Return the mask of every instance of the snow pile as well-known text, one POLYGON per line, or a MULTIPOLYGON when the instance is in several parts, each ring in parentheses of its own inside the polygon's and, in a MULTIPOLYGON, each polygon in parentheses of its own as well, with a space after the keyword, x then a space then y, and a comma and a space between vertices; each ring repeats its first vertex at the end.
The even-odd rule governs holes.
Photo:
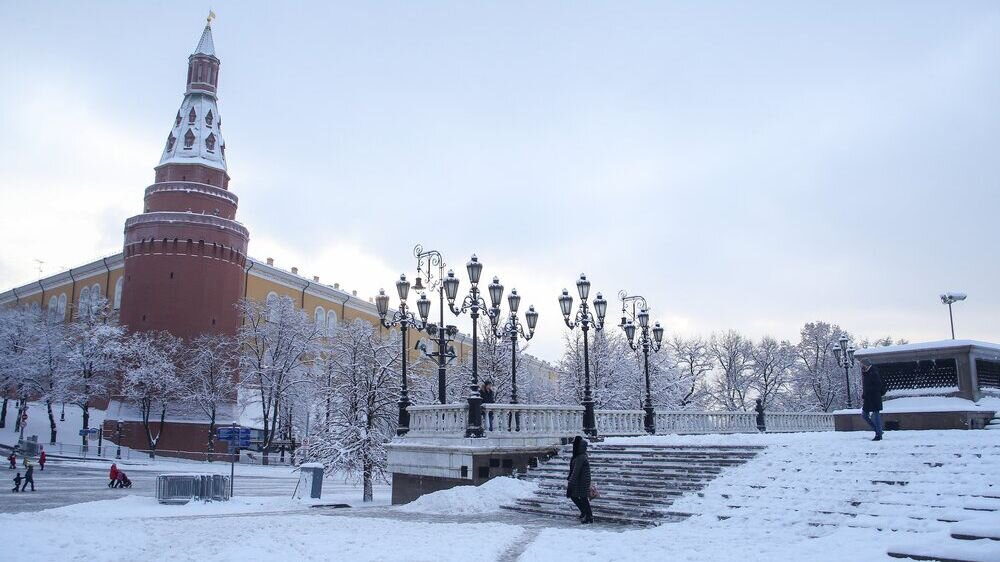
POLYGON ((512 504, 515 500, 528 497, 534 494, 538 484, 507 477, 494 478, 479 486, 459 486, 425 495, 399 509, 406 512, 440 514, 480 514, 500 511, 500 506, 512 504))

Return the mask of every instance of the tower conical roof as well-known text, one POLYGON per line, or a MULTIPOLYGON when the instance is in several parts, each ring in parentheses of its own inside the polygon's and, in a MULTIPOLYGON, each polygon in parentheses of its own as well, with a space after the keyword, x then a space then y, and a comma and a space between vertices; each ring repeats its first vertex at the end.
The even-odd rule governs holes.
POLYGON ((194 53, 192 54, 201 54, 215 56, 214 44, 210 21, 206 26, 194 53))
POLYGON ((211 27, 212 13, 194 53, 189 59, 188 86, 180 107, 173 120, 173 124, 161 156, 160 165, 173 164, 199 164, 226 171, 225 142, 222 136, 220 115, 215 92, 220 62, 215 55, 211 27))

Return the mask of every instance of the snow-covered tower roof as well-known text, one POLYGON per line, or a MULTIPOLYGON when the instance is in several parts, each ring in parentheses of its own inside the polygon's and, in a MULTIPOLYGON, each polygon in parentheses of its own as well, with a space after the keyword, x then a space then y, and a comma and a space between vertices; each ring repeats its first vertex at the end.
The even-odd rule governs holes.
POLYGON ((200 40, 195 50, 194 54, 201 54, 215 56, 214 42, 213 39, 210 21, 206 25, 200 40))
POLYGON ((221 130, 221 117, 217 104, 217 94, 220 60, 216 57, 210 19, 215 15, 211 14, 194 53, 190 54, 185 96, 175 117, 160 160, 160 166, 168 164, 200 164, 226 172, 225 145, 221 130))

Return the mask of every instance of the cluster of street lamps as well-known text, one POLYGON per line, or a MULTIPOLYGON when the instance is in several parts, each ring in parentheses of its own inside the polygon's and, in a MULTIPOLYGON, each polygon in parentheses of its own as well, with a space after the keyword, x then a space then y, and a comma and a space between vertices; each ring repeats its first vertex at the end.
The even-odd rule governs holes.
MULTIPOLYGON (((465 437, 482 437, 484 433, 478 362, 479 319, 483 314, 488 318, 491 332, 497 338, 511 341, 511 403, 518 404, 517 369, 517 352, 519 339, 532 340, 539 316, 533 305, 528 307, 522 322, 518 316, 521 298, 516 289, 512 289, 507 297, 508 312, 505 319, 501 311, 504 288, 497 276, 486 287, 489 303, 484 299, 480 288, 483 266, 475 254, 465 265, 470 285, 468 293, 459 300, 459 279, 453 270, 444 273, 445 264, 439 251, 414 247, 417 264, 416 290, 437 290, 439 294, 440 323, 428 322, 431 304, 425 292, 421 292, 417 302, 417 316, 408 310, 407 299, 411 286, 404 273, 396 283, 400 303, 398 309, 389 314, 389 296, 381 289, 375 300, 381 323, 387 328, 398 327, 401 335, 402 367, 400 386, 398 435, 405 435, 409 431, 408 362, 408 330, 424 331, 437 345, 436 351, 428 351, 426 344, 418 340, 415 348, 438 363, 438 399, 443 405, 446 401, 446 371, 448 363, 457 356, 452 345, 458 331, 457 326, 445 324, 444 302, 455 316, 468 313, 472 323, 472 352, 465 437)), ((564 288, 558 300, 566 326, 572 330, 580 327, 583 335, 584 388, 581 404, 584 408, 583 431, 587 436, 596 437, 597 431, 590 368, 589 331, 600 332, 604 328, 608 303, 601 293, 590 303, 591 283, 583 273, 575 283, 580 302, 574 315, 573 308, 574 297, 564 288)), ((658 352, 661 348, 664 330, 658 321, 650 327, 649 307, 645 299, 637 295, 629 296, 623 291, 618 294, 622 304, 621 326, 633 351, 643 350, 645 375, 644 426, 647 432, 655 434, 655 420, 649 370, 649 354, 658 352), (638 327, 639 339, 635 339, 638 327)), ((515 429, 519 430, 519 422, 515 416, 515 429)))
POLYGON ((501 305, 504 288, 496 276, 487 287, 490 303, 481 296, 480 283, 483 266, 475 254, 465 266, 470 284, 469 292, 456 304, 460 282, 452 269, 442 276, 444 264, 441 254, 435 250, 425 251, 419 245, 413 250, 418 262, 418 274, 415 288, 424 289, 421 274, 426 275, 430 286, 439 290, 441 313, 440 325, 428 322, 431 303, 426 294, 422 292, 417 303, 419 319, 406 309, 410 285, 403 274, 396 283, 400 301, 400 307, 389 316, 389 298, 382 289, 376 299, 376 307, 382 324, 386 327, 399 327, 401 332, 402 366, 400 387, 398 435, 405 435, 409 429, 407 365, 407 330, 411 328, 426 332, 432 338, 436 338, 437 352, 428 352, 425 345, 419 342, 416 347, 426 355, 437 360, 439 369, 439 401, 445 403, 446 366, 456 355, 451 345, 458 331, 454 325, 444 325, 443 301, 447 300, 449 310, 457 317, 468 312, 472 323, 472 363, 468 400, 468 415, 465 437, 480 437, 484 435, 482 411, 482 397, 479 390, 478 358, 479 318, 484 313, 489 320, 491 332, 498 338, 510 338, 512 349, 512 401, 517 404, 516 369, 517 338, 531 340, 539 317, 533 306, 529 306, 522 324, 517 315, 521 298, 514 288, 508 296, 509 315, 501 325, 501 305), (438 278, 433 278, 432 265, 439 268, 438 278))

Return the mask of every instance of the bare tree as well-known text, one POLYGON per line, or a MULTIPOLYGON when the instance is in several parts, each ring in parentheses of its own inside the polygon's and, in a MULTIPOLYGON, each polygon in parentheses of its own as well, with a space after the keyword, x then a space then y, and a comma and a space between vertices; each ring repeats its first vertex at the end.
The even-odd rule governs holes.
POLYGON ((715 361, 719 369, 719 373, 711 388, 714 399, 720 406, 730 411, 747 411, 750 406, 750 396, 753 380, 751 368, 752 343, 737 332, 731 329, 719 335, 713 335, 708 345, 709 353, 715 361))
MULTIPOLYGON (((105 299, 99 299, 76 311, 76 319, 67 325, 66 332, 67 347, 64 383, 65 402, 78 406, 82 411, 84 430, 89 429, 90 403, 94 399, 107 397, 115 382, 114 378, 119 370, 121 355, 121 345, 124 335, 124 328, 119 325, 116 314, 110 308, 105 299)), ((88 443, 86 436, 82 438, 83 451, 88 449, 88 443)))
POLYGON ((234 337, 220 335, 204 334, 195 338, 188 344, 182 364, 182 398, 187 401, 196 405, 201 412, 209 418, 209 426, 207 438, 208 453, 214 453, 217 418, 221 406, 235 402, 238 371, 237 345, 234 337))
POLYGON ((289 410, 286 401, 295 387, 311 383, 310 370, 312 363, 318 355, 318 347, 322 334, 322 327, 318 326, 302 311, 297 309, 290 298, 285 296, 271 299, 264 303, 245 299, 239 304, 245 321, 238 334, 240 349, 239 357, 241 385, 253 395, 254 404, 248 406, 260 409, 263 432, 263 463, 268 464, 268 454, 272 449, 281 422, 280 417, 289 410))
POLYGON ((771 406, 780 395, 786 391, 791 377, 791 371, 795 363, 796 357, 794 347, 787 341, 779 341, 769 336, 763 336, 760 341, 751 347, 751 353, 752 363, 751 367, 752 379, 751 386, 765 409, 771 406))
POLYGON ((166 332, 138 332, 131 335, 122 347, 123 367, 123 395, 139 408, 149 448, 149 456, 154 459, 159 440, 163 434, 168 406, 183 395, 177 364, 182 343, 180 339, 166 332), (155 431, 151 420, 153 413, 159 413, 159 420, 155 431))
POLYGON ((674 397, 669 403, 681 409, 704 406, 708 398, 707 381, 708 376, 712 370, 714 363, 708 349, 708 343, 701 337, 684 338, 680 336, 675 336, 665 345, 674 363, 673 373, 677 376, 672 385, 674 389, 670 394, 674 397))
POLYGON ((23 357, 27 368, 23 370, 20 388, 23 393, 22 401, 26 402, 30 397, 41 401, 45 404, 50 426, 50 444, 55 444, 57 439, 57 425, 52 403, 62 399, 64 392, 64 381, 63 377, 66 367, 67 343, 65 337, 65 324, 50 313, 34 314, 30 326, 26 349, 23 357))
POLYGON ((15 415, 14 432, 20 431, 21 416, 26 403, 21 400, 23 381, 29 370, 29 365, 26 359, 30 343, 35 314, 24 308, 0 309, 0 390, 3 394, 2 406, 0 406, 0 427, 5 427, 9 395, 13 391, 18 400, 19 408, 15 415))
MULTIPOLYGON (((590 369, 592 393, 596 409, 634 409, 642 398, 643 376, 635 355, 620 332, 607 333, 607 329, 590 334, 590 369)), ((583 400, 585 381, 583 339, 579 331, 566 333, 564 354, 559 366, 560 375, 558 390, 558 399, 561 403, 578 404, 583 400)))
POLYGON ((333 367, 327 397, 330 402, 330 416, 310 438, 306 457, 323 462, 328 472, 341 471, 349 477, 359 479, 363 486, 363 501, 368 502, 373 500, 373 481, 386 480, 387 460, 386 444, 391 440, 396 428, 397 401, 399 397, 400 335, 394 331, 386 338, 370 323, 358 319, 342 328, 333 342, 330 351, 333 367))
POLYGON ((846 406, 846 385, 843 372, 837 364, 832 351, 841 336, 851 337, 837 325, 818 321, 805 324, 800 332, 800 343, 796 346, 797 366, 793 386, 794 397, 802 409, 817 409, 829 411, 837 407, 846 406))

